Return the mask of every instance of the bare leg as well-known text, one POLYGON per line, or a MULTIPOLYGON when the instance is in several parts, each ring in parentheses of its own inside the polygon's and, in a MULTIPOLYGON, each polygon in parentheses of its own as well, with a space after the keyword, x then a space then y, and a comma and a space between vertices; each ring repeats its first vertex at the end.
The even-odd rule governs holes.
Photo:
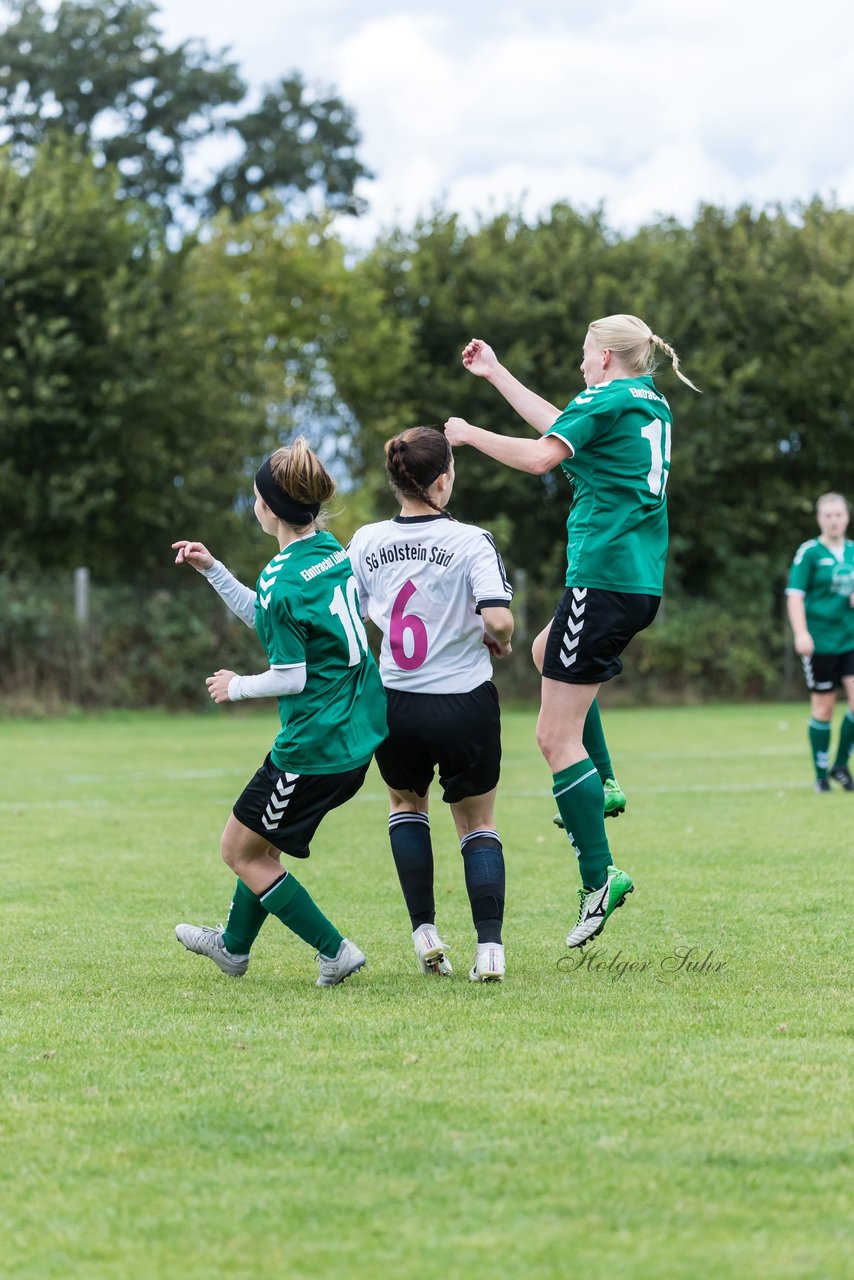
POLYGON ((584 724, 590 707, 599 689, 599 685, 568 684, 544 677, 542 681, 542 701, 536 730, 537 744, 554 774, 586 758, 587 753, 583 745, 584 724))
POLYGON ((844 691, 847 697, 849 710, 854 714, 854 676, 844 676, 842 682, 844 691))
POLYGON ((279 851, 273 848, 268 841, 245 826, 232 814, 228 819, 221 841, 221 853, 224 861, 253 893, 261 897, 282 874, 279 851))

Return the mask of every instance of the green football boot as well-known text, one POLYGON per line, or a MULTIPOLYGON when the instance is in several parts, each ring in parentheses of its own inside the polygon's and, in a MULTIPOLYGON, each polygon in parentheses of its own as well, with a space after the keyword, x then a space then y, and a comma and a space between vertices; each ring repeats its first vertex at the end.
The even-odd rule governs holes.
POLYGON ((604 817, 618 816, 625 811, 627 802, 625 795, 615 778, 608 778, 603 782, 604 798, 604 817))
MULTIPOLYGON (((625 811, 627 800, 615 778, 608 778, 603 782, 604 798, 604 814, 606 818, 620 815, 625 811)), ((564 830, 564 824, 559 813, 553 819, 553 824, 564 830)))
POLYGON ((599 935, 612 912, 622 905, 634 888, 631 878, 624 872, 611 865, 608 869, 605 885, 593 891, 579 890, 579 912, 576 924, 569 932, 566 939, 569 948, 582 947, 592 938, 599 935))

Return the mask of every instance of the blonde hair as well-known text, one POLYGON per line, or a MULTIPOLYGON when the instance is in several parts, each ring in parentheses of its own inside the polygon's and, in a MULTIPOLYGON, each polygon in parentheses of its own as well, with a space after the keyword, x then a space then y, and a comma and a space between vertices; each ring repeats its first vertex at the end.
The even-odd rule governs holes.
POLYGON ((610 350, 627 370, 635 376, 652 374, 656 366, 656 348, 662 351, 669 359, 674 372, 681 381, 700 394, 699 390, 680 370, 678 356, 672 347, 652 331, 646 323, 638 317, 626 314, 617 314, 592 321, 588 328, 602 349, 610 350))
POLYGON ((842 494, 835 492, 828 492, 819 496, 816 502, 815 507, 816 513, 824 505, 830 502, 841 502, 850 515, 850 505, 847 500, 842 494))
MULTIPOLYGON (((298 436, 290 446, 281 447, 270 456, 270 470, 276 485, 295 501, 303 504, 326 503, 333 498, 336 488, 335 483, 318 457, 310 448, 303 436, 298 436)), ((324 512, 314 518, 314 525, 321 528, 325 526, 324 512)))

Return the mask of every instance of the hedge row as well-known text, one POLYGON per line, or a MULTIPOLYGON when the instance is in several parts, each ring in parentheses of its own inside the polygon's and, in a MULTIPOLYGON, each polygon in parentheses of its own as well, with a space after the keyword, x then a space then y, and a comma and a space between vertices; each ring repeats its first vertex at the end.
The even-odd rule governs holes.
MULTIPOLYGON (((208 705, 204 677, 221 666, 247 673, 263 669, 264 657, 254 632, 235 619, 214 594, 193 578, 167 585, 148 582, 133 587, 92 588, 88 623, 76 622, 71 582, 25 583, 0 580, 0 709, 11 714, 48 712, 75 707, 87 709, 162 707, 185 710, 208 705)), ((655 624, 632 643, 625 657, 625 677, 609 689, 609 696, 624 702, 773 698, 791 693, 793 668, 782 618, 769 617, 767 604, 740 603, 736 613, 708 600, 668 600, 655 624)), ((513 658, 496 666, 496 679, 505 697, 535 697, 539 683, 527 653, 527 641, 518 636, 513 658)))

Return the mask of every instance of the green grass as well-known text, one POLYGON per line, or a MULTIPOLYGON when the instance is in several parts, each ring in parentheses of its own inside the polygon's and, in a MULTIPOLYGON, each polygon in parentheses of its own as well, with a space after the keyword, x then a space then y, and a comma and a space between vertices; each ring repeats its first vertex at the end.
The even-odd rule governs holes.
POLYGON ((479 988, 465 981, 473 943, 460 862, 444 806, 434 804, 438 920, 457 972, 445 982, 419 976, 387 844, 385 800, 375 772, 356 801, 327 819, 299 875, 324 909, 369 955, 367 972, 330 992, 316 989, 312 952, 272 920, 263 929, 246 979, 234 980, 181 949, 171 933, 177 920, 214 923, 226 914, 232 882, 217 853, 229 806, 269 745, 270 715, 174 717, 152 714, 0 724, 2 875, 2 1107, 0 1111, 0 1274, 30 1280, 169 1280, 364 1279, 423 1275, 435 1280, 595 1276, 597 1280, 674 1277, 841 1277, 850 1275, 851 1096, 850 911, 845 903, 854 835, 854 796, 811 792, 804 706, 608 711, 605 725, 630 809, 608 827, 616 862, 634 874, 637 890, 580 969, 560 961, 575 899, 576 869, 564 836, 553 827, 548 775, 534 748, 532 713, 505 712, 505 759, 497 820, 508 858, 507 983, 479 988), (664 962, 678 948, 723 968, 671 971, 664 962))

